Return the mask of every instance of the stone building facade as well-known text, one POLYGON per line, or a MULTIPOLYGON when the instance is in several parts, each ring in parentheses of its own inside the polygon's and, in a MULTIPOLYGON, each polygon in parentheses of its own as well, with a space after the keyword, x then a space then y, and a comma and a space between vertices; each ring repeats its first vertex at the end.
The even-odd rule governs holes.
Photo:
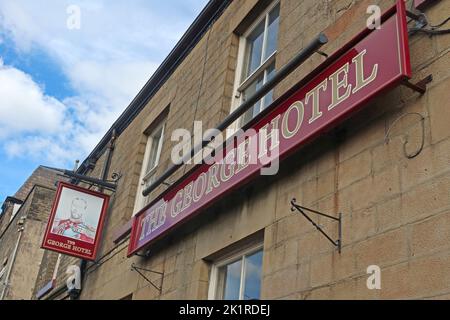
MULTIPOLYGON (((81 265, 82 289, 79 299, 200 299, 217 298, 306 299, 379 299, 450 298, 450 128, 447 117, 450 98, 450 35, 413 34, 410 43, 413 82, 432 74, 433 80, 423 95, 404 87, 398 87, 374 99, 361 111, 341 124, 338 130, 322 136, 283 162, 277 176, 261 177, 221 199, 189 222, 150 246, 144 254, 127 257, 130 225, 133 215, 168 187, 162 184, 146 198, 141 197, 143 188, 164 172, 171 164, 171 151, 177 142, 171 141, 171 133, 179 127, 193 131, 194 120, 203 120, 203 128, 215 128, 239 103, 238 90, 247 71, 255 69, 265 79, 285 65, 320 32, 324 32, 330 40, 321 50, 331 54, 366 27, 368 5, 377 4, 384 11, 396 2, 392 0, 273 1, 261 0, 216 1, 212 0, 183 37, 178 45, 78 170, 78 173, 98 178, 116 173, 120 174, 117 190, 113 193, 96 263, 87 263, 65 256, 61 258, 62 265, 81 265), (342 253, 338 252, 302 215, 292 212, 290 202, 295 197, 302 205, 336 216, 342 212, 342 253), (249 41, 254 41, 253 52, 257 55, 260 33, 268 35, 262 43, 274 53, 262 66, 242 63, 249 41), (369 266, 379 266, 381 273, 381 289, 370 290, 367 285, 369 266), (108 144, 114 134, 113 146, 108 144)), ((279 97, 326 59, 317 53, 274 88, 273 99, 279 97)), ((450 0, 435 1, 424 9, 430 24, 435 25, 445 20, 450 14, 450 0)), ((66 299, 65 267, 60 267, 55 288, 40 299, 66 299)), ((39 275, 36 292, 48 282, 55 259, 55 254, 47 253, 42 265, 50 266, 39 275)), ((318 222, 334 238, 338 236, 335 223, 319 217, 318 222)), ((184 175, 190 167, 182 167, 168 179, 171 184, 184 175)))
POLYGON ((14 196, 6 199, 0 219, 1 224, 0 239, 0 256, 1 262, 0 269, 1 273, 0 282, 0 300, 29 300, 33 298, 33 292, 44 252, 40 247, 43 232, 44 232, 55 194, 55 183, 62 178, 58 176, 59 171, 41 166, 36 169, 14 196))

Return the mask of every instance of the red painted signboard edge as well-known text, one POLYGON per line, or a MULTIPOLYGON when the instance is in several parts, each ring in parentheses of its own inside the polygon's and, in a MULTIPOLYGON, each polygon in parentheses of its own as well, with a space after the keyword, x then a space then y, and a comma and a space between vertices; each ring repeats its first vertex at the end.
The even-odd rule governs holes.
MULTIPOLYGON (((403 73, 394 81, 380 88, 380 91, 385 91, 397 85, 401 82, 410 78, 412 73, 411 68, 408 38, 406 12, 406 8, 404 0, 398 0, 396 4, 385 12, 381 18, 382 23, 391 17, 397 14, 398 20, 398 28, 401 69, 403 73)), ((342 55, 371 33, 377 31, 366 28, 342 47, 336 51, 326 60, 279 98, 244 127, 244 130, 249 128, 263 118, 281 103, 306 84, 341 57, 342 55)), ((132 228, 127 256, 130 257, 142 249, 153 243, 178 227, 182 223, 179 223, 169 228, 166 232, 155 237, 155 238, 140 246, 133 247, 136 241, 137 233, 136 222, 137 224, 137 218, 167 194, 171 189, 171 187, 158 196, 155 200, 150 203, 135 215, 132 219, 132 228)), ((251 175, 235 186, 224 192, 222 195, 229 194, 248 182, 255 176, 251 175)), ((183 181, 201 165, 197 165, 171 185, 175 186, 183 181)), ((326 127, 312 136, 303 142, 306 144, 330 128, 326 127)), ((188 216, 182 220, 183 224, 195 217, 200 212, 195 212, 188 216)), ((373 95, 369 95, 359 103, 364 104, 373 98, 373 95)), ((285 158, 299 149, 291 150, 285 153, 281 158, 285 158)), ((212 199, 201 208, 204 209, 210 206, 214 199, 212 199)), ((346 118, 344 114, 340 119, 346 118)))
POLYGON ((53 251, 67 255, 91 261, 95 260, 100 242, 104 224, 105 219, 109 204, 110 197, 108 195, 83 188, 69 183, 63 182, 58 182, 57 192, 52 207, 51 211, 42 243, 41 248, 53 251), (49 246, 45 244, 52 227, 56 212, 59 202, 61 194, 63 188, 67 188, 92 195, 103 199, 104 201, 101 214, 99 220, 96 236, 94 243, 94 248, 92 256, 80 254, 70 251, 63 250, 62 248, 56 248, 49 246))

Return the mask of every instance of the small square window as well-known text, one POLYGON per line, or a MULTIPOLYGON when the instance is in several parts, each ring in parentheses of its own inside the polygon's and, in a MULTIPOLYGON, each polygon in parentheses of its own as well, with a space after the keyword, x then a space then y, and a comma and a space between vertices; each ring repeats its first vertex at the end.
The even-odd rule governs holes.
POLYGON ((211 279, 210 298, 218 300, 259 300, 261 295, 261 278, 263 255, 262 246, 258 247, 237 255, 227 260, 216 263, 213 267, 213 271, 211 274, 211 279))

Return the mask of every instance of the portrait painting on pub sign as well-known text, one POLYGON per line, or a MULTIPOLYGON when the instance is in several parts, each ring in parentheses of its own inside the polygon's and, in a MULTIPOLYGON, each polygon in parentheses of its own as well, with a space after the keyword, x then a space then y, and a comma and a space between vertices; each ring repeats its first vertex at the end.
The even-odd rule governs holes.
POLYGON ((48 224, 47 229, 43 243, 44 248, 79 257, 91 260, 94 259, 99 238, 109 197, 107 195, 64 183, 59 183, 56 197, 48 224))

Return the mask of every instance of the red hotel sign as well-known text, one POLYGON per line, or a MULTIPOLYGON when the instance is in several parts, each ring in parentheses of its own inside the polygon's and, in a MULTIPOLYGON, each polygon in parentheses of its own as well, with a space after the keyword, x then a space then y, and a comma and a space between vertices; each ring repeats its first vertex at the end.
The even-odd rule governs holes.
POLYGON ((66 183, 60 182, 58 186, 55 199, 42 244, 42 248, 88 260, 95 260, 100 238, 102 232, 104 220, 109 201, 109 196, 66 183))
MULTIPOLYGON (((266 134, 261 148, 270 149, 277 145, 281 160, 324 132, 334 127, 351 114, 364 106, 371 98, 409 78, 411 73, 404 1, 400 0, 397 5, 383 15, 381 30, 365 30, 330 57, 309 76, 287 94, 274 102, 267 113, 255 121, 252 127, 254 134, 250 139, 261 137, 261 128, 265 132, 279 132, 273 136, 266 134)), ((226 152, 225 158, 242 160, 237 163, 232 161, 199 165, 134 217, 128 254, 132 255, 147 245, 194 216, 226 194, 239 187, 257 175, 263 166, 261 163, 245 163, 248 158, 248 143, 242 143, 226 152)))

